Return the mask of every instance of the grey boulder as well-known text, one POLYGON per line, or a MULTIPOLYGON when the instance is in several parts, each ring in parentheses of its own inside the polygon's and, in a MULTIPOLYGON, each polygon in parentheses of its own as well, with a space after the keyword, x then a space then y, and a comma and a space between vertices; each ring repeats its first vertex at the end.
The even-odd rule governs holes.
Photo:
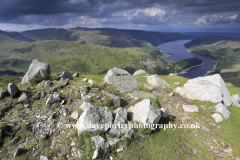
POLYGON ((147 78, 148 85, 149 84, 155 87, 159 87, 162 86, 170 88, 170 85, 164 80, 155 75, 150 75, 152 76, 146 76, 147 78))
POLYGON ((27 99, 27 94, 23 92, 18 99, 17 103, 18 102, 19 102, 23 101, 27 99))
POLYGON ((143 70, 138 70, 136 71, 135 71, 133 75, 143 74, 147 72, 143 70))
POLYGON ((15 97, 16 95, 19 91, 18 87, 13 83, 9 83, 8 86, 8 91, 12 97, 15 97))
POLYGON ((49 77, 50 77, 51 72, 50 67, 50 65, 46 63, 43 63, 39 61, 36 59, 34 59, 30 65, 28 70, 26 74, 24 76, 22 80, 21 84, 29 83, 29 80, 36 78, 40 78, 45 79, 49 77))
POLYGON ((85 131, 97 131, 95 130, 107 131, 112 123, 113 116, 112 115, 108 110, 108 107, 92 106, 91 107, 85 110, 81 115, 78 120, 76 124, 76 128, 78 129, 78 133, 81 133, 85 131))
POLYGON ((104 84, 105 83, 111 84, 116 90, 118 90, 123 93, 131 91, 133 89, 137 88, 138 84, 140 84, 132 75, 125 70, 114 67, 114 68, 109 70, 103 80, 104 80, 104 84))
POLYGON ((67 80, 65 79, 73 80, 73 77, 71 73, 67 71, 63 71, 62 75, 58 76, 62 79, 60 80, 67 80))
POLYGON ((164 108, 161 108, 161 116, 164 117, 168 117, 168 109, 164 108))
POLYGON ((121 103, 121 101, 120 97, 119 97, 104 90, 102 90, 103 95, 107 97, 111 100, 111 102, 114 106, 115 107, 119 107, 121 103))
POLYGON ((218 122, 216 123, 220 122, 224 120, 221 114, 217 113, 212 114, 211 117, 216 121, 214 122, 218 122))
POLYGON ((223 101, 225 106, 231 106, 232 104, 232 102, 230 94, 226 86, 224 81, 220 75, 218 74, 216 74, 214 75, 204 77, 200 77, 188 80, 186 84, 185 83, 183 87, 178 87, 173 91, 176 93, 177 93, 182 96, 192 100, 209 101, 210 101, 217 104, 222 102, 223 101))
POLYGON ((60 96, 61 95, 57 94, 53 93, 55 94, 51 94, 48 98, 46 102, 46 105, 50 104, 50 105, 57 102, 60 102, 60 96))
POLYGON ((194 105, 183 105, 183 108, 185 112, 198 112, 198 107, 194 105))
POLYGON ((109 147, 109 145, 105 139, 101 136, 97 135, 98 136, 95 136, 91 138, 92 142, 92 148, 95 149, 100 149, 98 148, 104 149, 109 147))
POLYGON ((133 106, 131 106, 128 110, 128 114, 131 120, 136 121, 143 124, 157 124, 159 121, 161 117, 161 110, 156 108, 152 101, 150 99, 146 99, 138 103, 133 106))
POLYGON ((230 113, 228 109, 221 103, 219 103, 219 104, 215 106, 216 110, 216 112, 218 112, 222 114, 225 119, 228 119, 230 117, 230 113))
POLYGON ((234 94, 236 95, 232 95, 231 98, 232 101, 234 106, 240 107, 240 99, 239 94, 234 94))

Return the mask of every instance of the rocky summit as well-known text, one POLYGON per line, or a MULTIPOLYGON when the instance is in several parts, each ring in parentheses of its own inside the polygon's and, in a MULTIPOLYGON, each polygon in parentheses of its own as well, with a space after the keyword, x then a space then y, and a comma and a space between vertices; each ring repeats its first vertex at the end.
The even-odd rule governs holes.
MULTIPOLYGON (((238 136, 238 132, 230 132, 231 128, 238 128, 239 106, 240 98, 236 88, 225 84, 220 75, 214 75, 188 80, 178 76, 167 76, 153 75, 140 71, 133 76, 125 70, 118 68, 112 68, 104 75, 89 75, 79 74, 73 77, 71 72, 65 71, 61 74, 52 76, 45 80, 41 79, 39 84, 34 83, 39 76, 34 77, 26 84, 22 84, 18 77, 11 78, 11 82, 5 84, 0 91, 0 115, 1 119, 0 128, 0 159, 84 159, 165 159, 178 159, 180 154, 185 159, 195 158, 208 159, 238 159, 236 142, 229 141, 229 136, 238 136)), ((31 63, 28 73, 24 77, 28 74, 33 73, 33 68, 31 63)), ((35 73, 45 73, 43 70, 35 73)))

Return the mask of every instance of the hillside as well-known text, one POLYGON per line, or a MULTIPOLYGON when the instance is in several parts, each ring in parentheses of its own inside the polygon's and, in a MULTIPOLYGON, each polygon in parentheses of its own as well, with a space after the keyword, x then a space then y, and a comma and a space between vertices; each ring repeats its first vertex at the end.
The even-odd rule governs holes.
MULTIPOLYGON (((157 124, 166 126, 170 124, 179 126, 183 124, 199 124, 200 128, 169 128, 164 128, 153 130, 149 128, 144 129, 138 128, 134 128, 134 132, 129 133, 133 136, 121 138, 116 137, 108 131, 85 131, 79 134, 77 128, 64 126, 63 124, 75 125, 78 121, 78 117, 84 116, 90 108, 84 111, 83 105, 86 101, 108 111, 102 112, 102 116, 106 116, 107 113, 113 115, 114 118, 118 117, 115 110, 122 106, 122 110, 127 110, 132 106, 147 99, 142 97, 134 101, 127 95, 130 93, 122 93, 117 90, 111 85, 103 82, 105 74, 101 75, 81 75, 70 80, 66 83, 60 80, 58 76, 53 76, 41 83, 35 78, 28 84, 20 85, 22 78, 6 77, 0 77, 0 87, 6 88, 9 82, 14 82, 20 90, 19 95, 13 98, 9 95, 5 96, 0 102, 0 115, 2 119, 0 123, 0 158, 11 159, 38 159, 42 157, 58 159, 92 159, 96 151, 96 147, 104 144, 106 148, 99 152, 100 159, 111 159, 110 156, 114 159, 151 159, 155 160, 164 159, 178 159, 182 160, 189 159, 232 159, 240 157, 239 150, 239 143, 240 139, 239 132, 239 120, 240 108, 236 106, 227 107, 231 114, 229 119, 226 119, 221 122, 215 122, 211 116, 215 111, 215 104, 211 102, 188 99, 177 94, 171 94, 176 87, 181 87, 189 80, 185 78, 177 76, 158 76, 169 84, 169 89, 163 86, 153 87, 151 90, 143 86, 144 83, 149 85, 146 76, 152 76, 146 73, 133 76, 137 81, 141 82, 135 90, 140 91, 138 97, 142 94, 154 95, 156 98, 150 98, 156 109, 166 108, 168 111, 167 117, 162 117, 157 124), (188 112, 182 108, 184 104, 194 105, 198 107, 198 112, 188 112), (54 96, 59 95, 60 99, 48 104, 50 98, 54 91, 54 96), (93 84, 82 81, 84 78, 91 79, 97 83, 93 84), (18 102, 18 96, 24 92, 27 96, 18 102), (100 140, 94 140, 93 136, 97 136, 100 140)), ((227 84, 228 89, 232 95, 240 92, 240 88, 234 87, 227 84)), ((125 77, 129 75, 122 75, 118 73, 114 76, 125 77)), ((128 124, 137 122, 129 120, 128 124)))
POLYGON ((217 62, 218 64, 216 69, 209 74, 219 73, 221 74, 225 81, 231 83, 235 86, 240 86, 239 82, 240 80, 240 65, 239 67, 240 61, 240 50, 239 48, 240 44, 240 40, 236 39, 229 38, 223 37, 200 37, 202 38, 197 38, 186 44, 185 47, 187 47, 189 51, 193 53, 204 57, 209 58, 217 62))

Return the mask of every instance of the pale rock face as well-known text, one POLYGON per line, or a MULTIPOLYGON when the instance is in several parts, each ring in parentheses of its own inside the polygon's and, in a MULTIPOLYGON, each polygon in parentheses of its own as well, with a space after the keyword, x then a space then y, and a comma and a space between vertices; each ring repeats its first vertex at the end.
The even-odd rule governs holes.
POLYGON ((198 112, 198 107, 194 105, 183 105, 183 108, 185 112, 198 112))
POLYGON ((177 87, 174 91, 174 92, 179 94, 182 96, 192 100, 209 101, 210 101, 217 104, 222 102, 223 101, 225 106, 231 106, 232 104, 232 102, 230 94, 222 78, 219 74, 216 74, 214 75, 204 77, 200 77, 188 80, 186 84, 185 83, 183 87, 177 87))
POLYGON ((45 79, 49 77, 50 77, 51 72, 50 67, 50 65, 46 63, 43 63, 39 61, 36 59, 34 59, 30 65, 28 70, 26 74, 24 76, 22 80, 21 84, 29 83, 29 79, 30 80, 34 78, 41 78, 45 79))
POLYGON ((239 94, 234 94, 236 95, 232 95, 231 98, 232 101, 234 106, 240 107, 240 99, 239 94))
POLYGON ((216 112, 218 112, 222 114, 225 119, 228 119, 230 117, 230 113, 228 109, 221 103, 219 103, 219 104, 215 106, 216 110, 216 112))
POLYGON ((152 76, 146 76, 147 78, 147 82, 151 85, 155 87, 159 87, 162 86, 170 88, 170 85, 164 80, 155 75, 150 75, 152 76))
POLYGON ((113 116, 112 115, 108 110, 108 107, 92 106, 84 111, 79 118, 76 124, 77 129, 79 134, 85 131, 97 131, 95 130, 107 131, 112 123, 113 116))
POLYGON ((104 84, 105 83, 111 84, 116 90, 118 90, 123 93, 131 91, 133 89, 137 88, 137 85, 140 84, 132 75, 125 70, 114 67, 114 68, 109 70, 103 80, 104 80, 104 84))
POLYGON ((133 75, 143 74, 147 72, 143 70, 138 70, 136 71, 135 71, 133 75))
POLYGON ((157 124, 161 117, 161 110, 156 108, 152 101, 150 99, 146 99, 138 103, 133 106, 132 106, 128 109, 128 113, 132 120, 136 121, 143 124, 157 124))
POLYGON ((222 116, 218 113, 215 113, 210 116, 216 121, 214 122, 218 122, 216 123, 220 122, 224 120, 222 116))

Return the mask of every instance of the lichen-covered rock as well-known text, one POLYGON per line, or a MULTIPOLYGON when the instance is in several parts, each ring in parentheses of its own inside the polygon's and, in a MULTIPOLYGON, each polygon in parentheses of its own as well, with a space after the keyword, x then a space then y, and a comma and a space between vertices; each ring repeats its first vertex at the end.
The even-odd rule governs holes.
POLYGON ((50 67, 50 65, 46 63, 43 63, 39 61, 36 59, 34 59, 30 65, 28 70, 26 74, 24 76, 22 80, 21 84, 29 83, 29 80, 36 78, 40 78, 45 79, 49 77, 50 77, 51 72, 50 67))
POLYGON ((63 75, 58 76, 62 79, 60 80, 67 80, 65 79, 73 80, 73 77, 71 73, 67 71, 65 71, 61 74, 63 75))
POLYGON ((133 75, 143 74, 147 72, 143 70, 138 70, 136 71, 135 71, 133 75))
POLYGON ((9 83, 8 86, 8 91, 12 97, 15 97, 19 91, 18 87, 13 83, 9 83))
POLYGON ((132 75, 125 70, 114 67, 114 68, 109 70, 103 80, 105 81, 103 82, 110 84, 117 90, 118 90, 123 93, 131 91, 133 89, 137 88, 137 85, 140 84, 132 75))
POLYGON ((128 110, 129 117, 134 121, 136 121, 143 124, 157 124, 159 121, 161 117, 161 110, 156 108, 152 101, 150 99, 146 99, 138 103, 133 106, 131 106, 128 110))
POLYGON ((78 128, 78 133, 81 133, 85 131, 97 131, 95 130, 107 131, 112 123, 113 116, 112 115, 108 110, 108 107, 92 106, 91 107, 85 110, 81 115, 78 120, 76 124, 77 130, 78 128))
POLYGON ((109 147, 109 145, 105 139, 101 136, 97 135, 98 136, 95 136, 91 138, 92 142, 92 148, 95 149, 100 149, 98 148, 104 149, 109 147))
POLYGON ((159 87, 162 86, 170 88, 170 85, 164 80, 155 75, 150 75, 152 76, 146 76, 147 78, 148 85, 149 84, 155 87, 159 87))
POLYGON ((183 87, 178 87, 173 91, 176 93, 177 93, 182 96, 192 100, 209 101, 210 101, 217 104, 222 102, 223 101, 225 106, 231 106, 232 104, 232 102, 230 94, 226 86, 224 81, 220 75, 218 74, 216 74, 214 75, 204 77, 200 77, 188 80, 186 84, 185 83, 183 87))

